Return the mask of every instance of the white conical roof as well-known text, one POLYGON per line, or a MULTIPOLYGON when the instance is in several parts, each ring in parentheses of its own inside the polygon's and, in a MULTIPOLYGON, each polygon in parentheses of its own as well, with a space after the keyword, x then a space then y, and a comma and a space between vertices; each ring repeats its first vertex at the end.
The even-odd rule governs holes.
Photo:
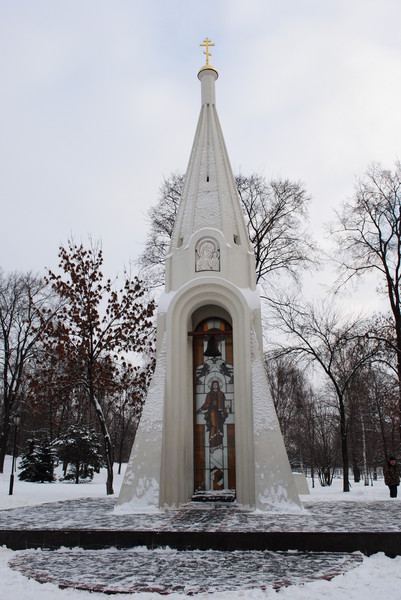
POLYGON ((238 242, 248 247, 249 241, 244 222, 237 191, 216 109, 215 96, 215 84, 218 74, 212 67, 202 68, 198 75, 201 85, 202 105, 198 124, 186 174, 182 200, 176 221, 173 236, 173 245, 181 239, 185 247, 192 233, 204 227, 213 227, 222 231, 227 242, 231 243, 235 236, 240 236, 238 242))
MULTIPOLYGON (((245 223, 217 112, 215 98, 215 82, 218 77, 217 70, 206 64, 199 72, 198 77, 201 82, 201 109, 183 189, 183 193, 173 232, 170 249, 171 265, 167 262, 166 269, 167 281, 171 283, 171 288, 175 289, 184 283, 183 279, 174 272, 174 264, 182 272, 184 258, 181 254, 186 251, 192 252, 191 241, 200 232, 211 235, 216 231, 227 251, 227 259, 222 261, 221 271, 216 274, 230 279, 242 287, 254 287, 254 258, 245 223), (179 261, 173 260, 177 254, 181 255, 179 261), (233 268, 237 269, 234 277, 233 268)), ((191 269, 184 274, 187 279, 192 277, 191 269)), ((193 264, 192 255, 189 259, 193 264)))

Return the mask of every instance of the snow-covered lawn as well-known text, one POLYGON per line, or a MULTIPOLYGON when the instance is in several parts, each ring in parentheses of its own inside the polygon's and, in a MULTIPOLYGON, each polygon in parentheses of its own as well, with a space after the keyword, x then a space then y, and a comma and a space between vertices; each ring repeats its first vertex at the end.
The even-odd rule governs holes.
MULTIPOLYGON (((90 483, 82 483, 78 485, 74 483, 68 482, 43 483, 43 484, 30 483, 18 480, 18 473, 15 474, 13 495, 9 496, 9 486, 11 466, 11 457, 7 456, 5 464, 4 473, 0 475, 0 510, 4 509, 35 505, 63 500, 73 499, 85 497, 104 497, 106 493, 106 473, 103 469, 99 474, 95 474, 93 481, 90 483)), ((118 466, 115 466, 114 480, 115 482, 114 490, 118 496, 126 466, 122 466, 122 474, 118 476, 118 466)), ((57 469, 56 476, 61 476, 61 471, 57 469)))
MULTIPOLYGON (((383 598, 387 600, 401 600, 401 556, 391 560, 380 553, 370 557, 364 557, 362 564, 343 575, 338 576, 330 581, 321 580, 279 589, 278 593, 271 588, 227 592, 203 593, 196 596, 199 600, 204 599, 223 600, 275 598, 286 600, 315 600, 319 599, 376 600, 383 598)), ((19 507, 84 497, 99 498, 105 496, 105 472, 96 475, 93 483, 76 485, 71 483, 35 484, 22 482, 15 478, 13 497, 8 495, 10 472, 10 459, 6 463, 5 473, 0 476, 0 509, 19 507)), ((0 551, 0 600, 11 598, 15 600, 80 600, 105 600, 106 596, 100 593, 92 593, 70 589, 61 590, 56 585, 48 583, 41 584, 27 578, 8 567, 8 562, 15 553, 3 547, 0 551)), ((330 488, 323 488, 317 483, 310 496, 303 497, 309 502, 336 501, 341 502, 345 500, 356 502, 382 501, 389 502, 388 490, 381 479, 372 486, 365 486, 361 483, 352 485, 351 492, 343 495, 340 480, 335 480, 330 488)), ((142 593, 131 594, 139 600, 161 598, 157 593, 142 593)), ((122 476, 115 475, 115 491, 117 495, 121 485, 122 476)), ((394 510, 401 516, 401 499, 394 501, 394 510)), ((186 595, 173 592, 168 598, 182 600, 186 595)), ((113 597, 117 600, 124 600, 128 595, 117 594, 113 597)))

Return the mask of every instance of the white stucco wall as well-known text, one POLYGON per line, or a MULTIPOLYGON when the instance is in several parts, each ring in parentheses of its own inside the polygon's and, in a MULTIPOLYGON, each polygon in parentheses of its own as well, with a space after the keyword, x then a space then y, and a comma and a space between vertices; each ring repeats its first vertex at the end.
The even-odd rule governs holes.
POLYGON ((204 306, 213 313, 213 307, 220 307, 230 315, 233 332, 234 364, 234 393, 236 409, 235 429, 237 501, 241 504, 268 511, 280 504, 299 505, 299 501, 263 366, 258 337, 260 322, 257 291, 242 290, 223 279, 213 276, 204 276, 182 287, 177 293, 161 299, 161 305, 168 310, 162 320, 166 330, 158 355, 156 371, 152 382, 118 502, 122 510, 147 510, 160 507, 178 505, 189 501, 194 491, 193 420, 192 339, 187 335, 192 329, 192 315, 204 306))
POLYGON ((213 68, 205 67, 199 72, 202 106, 188 167, 182 196, 166 261, 166 288, 160 299, 158 314, 158 344, 156 368, 119 498, 119 510, 146 510, 186 503, 194 492, 194 441, 192 340, 187 333, 193 330, 193 314, 200 309, 212 318, 220 309, 229 315, 232 326, 234 373, 236 479, 237 502, 268 511, 278 504, 298 506, 299 500, 267 382, 262 359, 262 334, 260 314, 260 298, 256 286, 254 258, 215 105, 215 82, 218 74, 213 68), (219 249, 219 268, 206 270, 197 263, 197 243, 203 238, 211 238, 219 249))

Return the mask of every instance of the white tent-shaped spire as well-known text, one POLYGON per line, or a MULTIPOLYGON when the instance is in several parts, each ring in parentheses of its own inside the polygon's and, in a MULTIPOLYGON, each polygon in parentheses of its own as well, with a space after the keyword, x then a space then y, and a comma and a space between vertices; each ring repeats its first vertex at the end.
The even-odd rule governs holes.
MULTIPOLYGON (((227 256, 227 260, 221 264, 227 268, 224 274, 241 287, 255 287, 254 260, 253 250, 250 244, 234 179, 216 109, 215 84, 218 74, 214 68, 207 65, 200 70, 198 77, 201 82, 201 110, 186 174, 181 204, 179 208, 171 241, 170 255, 174 263, 182 260, 181 254, 190 247, 192 236, 198 232, 213 229, 217 230, 223 234, 225 248, 235 248, 227 256)), ((175 270, 168 260, 166 277, 168 290, 177 288, 187 280, 189 274, 181 270, 175 270)), ((189 265, 192 269, 192 256, 189 265)))
POLYGON ((207 63, 198 74, 201 84, 201 111, 187 170, 183 193, 166 262, 166 287, 158 305, 156 367, 118 501, 117 511, 147 510, 186 503, 197 493, 216 494, 230 492, 240 504, 268 511, 278 505, 299 505, 299 499, 266 378, 263 361, 260 297, 256 285, 253 250, 249 240, 215 105, 215 83, 219 74, 208 62, 210 40, 205 39, 207 63))

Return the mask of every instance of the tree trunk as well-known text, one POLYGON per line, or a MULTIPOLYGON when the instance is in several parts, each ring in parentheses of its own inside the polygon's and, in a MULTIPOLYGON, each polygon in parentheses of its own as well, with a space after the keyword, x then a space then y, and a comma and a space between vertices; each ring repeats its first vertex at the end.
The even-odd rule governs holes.
POLYGON ((113 484, 113 466, 112 449, 109 436, 105 440, 106 459, 107 473, 106 491, 107 495, 114 495, 113 484))
POLYGON ((4 465, 6 450, 6 445, 7 441, 3 432, 0 437, 0 473, 4 473, 4 465))
POLYGON ((401 439, 401 346, 401 339, 399 343, 397 339, 397 361, 398 383, 398 393, 399 415, 399 420, 398 431, 400 439, 401 439))
POLYGON ((389 299, 394 318, 395 324, 396 357, 397 361, 398 391, 398 405, 399 419, 398 434, 401 439, 401 314, 399 290, 398 286, 393 287, 391 278, 387 277, 389 299))
POLYGON ((114 455, 113 448, 102 408, 95 395, 92 390, 90 395, 92 403, 96 411, 99 421, 104 440, 105 458, 107 471, 106 492, 108 496, 114 494, 113 485, 113 471, 114 455))
POLYGON ((340 419, 341 445, 342 454, 343 474, 343 492, 350 492, 349 477, 349 466, 348 445, 345 410, 343 397, 339 395, 340 419))
POLYGON ((2 430, 0 436, 0 473, 4 473, 4 464, 10 430, 10 414, 9 407, 8 403, 4 403, 4 412, 3 417, 2 430))
POLYGON ((381 437, 382 441, 385 459, 387 462, 388 458, 388 453, 386 437, 385 430, 384 421, 381 409, 378 402, 376 400, 376 405, 378 412, 380 428, 381 437))
POLYGON ((313 451, 311 451, 310 464, 311 476, 312 484, 312 488, 316 487, 315 486, 314 479, 314 456, 313 451))
POLYGON ((123 412, 121 428, 120 442, 119 447, 119 463, 118 472, 119 476, 121 474, 122 462, 122 456, 123 448, 125 433, 125 425, 124 412, 123 412))

